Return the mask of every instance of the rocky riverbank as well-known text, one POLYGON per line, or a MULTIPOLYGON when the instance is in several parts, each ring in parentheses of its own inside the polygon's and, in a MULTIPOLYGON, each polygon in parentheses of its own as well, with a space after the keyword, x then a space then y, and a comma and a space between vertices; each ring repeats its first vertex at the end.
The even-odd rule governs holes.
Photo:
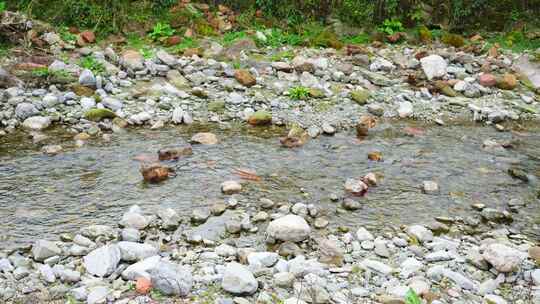
POLYGON ((428 46, 384 45, 349 46, 342 50, 294 48, 270 49, 258 48, 251 39, 241 39, 226 47, 210 39, 201 42, 201 48, 186 50, 180 58, 158 48, 143 56, 140 51, 109 47, 87 46, 70 51, 75 47, 62 41, 56 33, 43 34, 43 39, 57 56, 15 58, 5 63, 9 71, 0 70, 0 116, 3 135, 21 127, 33 131, 46 129, 54 124, 68 126, 75 131, 91 134, 114 131, 129 125, 144 125, 155 129, 170 124, 186 124, 237 120, 258 124, 258 120, 279 125, 300 125, 314 137, 326 130, 338 130, 355 126, 363 114, 385 117, 421 119, 443 124, 456 119, 480 121, 497 124, 509 120, 537 120, 540 107, 535 91, 540 87, 538 63, 534 62, 534 54, 514 54, 495 47, 486 54, 478 51, 482 44, 471 50, 456 49, 435 43, 428 46))
POLYGON ((345 226, 335 231, 327 230, 328 220, 315 205, 278 203, 262 198, 253 212, 248 212, 233 194, 226 202, 194 210, 190 218, 182 218, 173 209, 163 208, 149 214, 137 206, 132 207, 119 219, 119 227, 100 225, 82 227, 77 234, 62 234, 59 241, 36 240, 30 247, 21 247, 0 252, 0 296, 5 303, 69 303, 336 303, 404 303, 411 289, 428 303, 538 303, 540 299, 540 248, 521 234, 494 223, 505 215, 479 205, 483 221, 494 228, 482 234, 467 235, 467 227, 481 224, 448 218, 439 218, 436 225, 413 224, 382 233, 361 228, 351 232, 345 226))

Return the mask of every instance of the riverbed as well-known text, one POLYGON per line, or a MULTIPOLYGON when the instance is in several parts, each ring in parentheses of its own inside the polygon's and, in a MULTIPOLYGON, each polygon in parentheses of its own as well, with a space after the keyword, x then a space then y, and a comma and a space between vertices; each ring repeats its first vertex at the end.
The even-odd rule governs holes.
POLYGON ((114 135, 110 142, 97 137, 88 141, 83 147, 76 147, 72 134, 60 127, 46 132, 48 139, 35 145, 27 133, 21 132, 0 138, 0 229, 0 243, 12 245, 29 243, 38 238, 57 239, 60 233, 75 232, 81 227, 92 224, 115 225, 123 212, 131 205, 138 204, 146 210, 154 210, 158 206, 171 207, 184 215, 189 215, 193 209, 212 205, 231 198, 220 193, 220 185, 224 180, 240 179, 234 169, 254 170, 261 181, 243 181, 244 189, 236 198, 248 209, 257 205, 261 197, 280 202, 315 204, 327 215, 332 226, 367 227, 382 230, 404 224, 432 222, 435 217, 447 217, 456 220, 480 216, 471 206, 479 202, 490 208, 504 210, 511 199, 523 200, 526 204, 513 216, 514 220, 510 227, 536 239, 540 239, 540 205, 536 197, 537 187, 535 179, 540 174, 540 128, 534 125, 512 126, 513 132, 500 132, 490 126, 482 126, 466 123, 447 126, 421 125, 411 122, 382 122, 362 141, 356 139, 353 133, 344 131, 332 136, 321 136, 296 149, 283 148, 279 143, 279 137, 288 133, 282 128, 256 128, 239 125, 208 125, 173 127, 157 130, 131 128, 114 135), (139 162, 133 158, 141 154, 155 154, 159 148, 187 143, 190 137, 199 130, 213 132, 219 137, 219 144, 211 146, 193 145, 193 155, 168 164, 176 170, 176 176, 158 185, 145 185, 139 172, 139 162), (370 188, 366 196, 358 199, 363 207, 356 211, 344 211, 336 200, 346 197, 343 186, 346 179, 360 177, 370 172, 376 173, 380 184, 370 188), (65 152, 54 156, 44 155, 39 149, 44 144, 61 144, 65 152), (513 178, 507 172, 510 167, 520 168, 529 174, 529 183, 513 178), (439 193, 424 194, 421 189, 422 181, 435 181, 439 186, 439 193), (373 151, 382 152, 383 160, 379 162, 368 161, 367 154, 373 151), (500 143, 511 143, 510 147, 483 147, 488 138, 500 143))

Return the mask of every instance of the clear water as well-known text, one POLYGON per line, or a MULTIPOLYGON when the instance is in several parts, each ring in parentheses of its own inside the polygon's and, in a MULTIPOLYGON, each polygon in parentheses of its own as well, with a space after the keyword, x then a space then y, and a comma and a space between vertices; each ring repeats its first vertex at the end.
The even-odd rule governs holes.
POLYGON ((82 226, 92 224, 115 225, 130 205, 137 204, 150 211, 157 206, 169 206, 187 215, 196 207, 204 207, 226 198, 220 191, 220 185, 224 180, 240 178, 234 173, 234 168, 250 168, 263 178, 260 182, 246 181, 241 197, 255 208, 259 198, 266 197, 276 201, 315 203, 324 209, 332 225, 361 226, 382 228, 404 224, 430 222, 436 216, 459 217, 478 215, 470 206, 475 203, 485 203, 488 207, 503 208, 511 198, 521 198, 529 204, 515 216, 512 226, 539 240, 540 204, 536 198, 537 185, 513 179, 506 173, 509 166, 518 166, 537 177, 540 172, 540 127, 532 125, 519 132, 498 132, 492 128, 467 125, 423 127, 424 135, 412 137, 402 131, 409 123, 382 123, 362 142, 356 140, 353 133, 340 133, 332 137, 322 136, 297 149, 287 149, 279 145, 278 137, 286 133, 285 129, 233 128, 221 129, 214 126, 185 127, 162 130, 132 129, 113 137, 112 143, 96 139, 81 148, 75 148, 71 135, 60 129, 49 131, 47 143, 62 144, 66 152, 56 156, 46 156, 39 151, 40 145, 32 144, 27 134, 18 133, 0 139, 0 244, 23 244, 39 238, 57 239, 59 233, 76 231, 82 226), (221 141, 216 146, 194 146, 192 156, 171 164, 177 170, 177 176, 159 185, 143 184, 135 156, 145 153, 153 153, 165 146, 185 143, 194 133, 201 130, 215 132, 221 141), (379 186, 370 189, 366 197, 361 198, 363 209, 353 212, 338 212, 339 203, 330 202, 330 194, 344 195, 343 184, 347 178, 364 176, 368 171, 382 175, 379 186), (516 143, 514 149, 482 149, 482 142, 489 137, 501 142, 511 140, 516 143), (440 185, 440 195, 429 195, 421 193, 420 186, 423 180, 434 180, 440 185), (382 151, 384 162, 368 162, 367 153, 375 150, 382 151))

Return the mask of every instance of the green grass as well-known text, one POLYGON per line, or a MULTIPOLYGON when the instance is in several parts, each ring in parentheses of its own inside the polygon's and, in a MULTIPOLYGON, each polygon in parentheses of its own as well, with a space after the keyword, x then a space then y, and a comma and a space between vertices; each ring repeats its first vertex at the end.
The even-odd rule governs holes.
POLYGON ((512 32, 503 34, 492 37, 488 39, 489 45, 488 43, 487 49, 489 49, 493 44, 497 43, 503 48, 512 50, 514 52, 522 52, 528 50, 535 50, 540 48, 540 39, 528 39, 523 32, 512 32))
POLYGON ((309 98, 310 94, 310 92, 308 88, 300 86, 299 86, 291 88, 288 92, 290 98, 296 100, 305 100, 309 98))
POLYGON ((94 57, 90 56, 86 56, 81 59, 79 63, 80 66, 91 71, 96 75, 99 75, 104 73, 105 72, 105 68, 103 64, 95 59, 94 57))
POLYGON ((291 50, 286 50, 288 51, 284 51, 278 52, 272 55, 269 59, 274 62, 277 61, 282 61, 285 59, 289 59, 289 60, 293 59, 295 55, 293 51, 291 50))
POLYGON ((236 32, 228 32, 224 34, 223 33, 222 41, 223 39, 223 44, 227 46, 230 45, 237 40, 242 39, 248 37, 247 33, 244 31, 240 31, 236 32))
POLYGON ((363 33, 355 36, 347 36, 342 38, 342 41, 347 44, 353 44, 357 45, 362 44, 366 44, 370 42, 370 36, 367 34, 363 33))
POLYGON ((5 57, 9 54, 10 50, 11 47, 8 44, 0 42, 0 58, 5 57))
POLYGON ((409 290, 406 294, 406 304, 422 304, 422 301, 413 289, 409 289, 409 290))
POLYGON ((195 48, 199 46, 199 43, 196 39, 188 37, 184 37, 181 43, 170 47, 166 49, 172 53, 181 53, 185 50, 191 48, 195 48))
POLYGON ((71 33, 67 27, 63 26, 58 29, 58 32, 62 40, 69 43, 74 43, 77 41, 77 37, 76 35, 71 33))

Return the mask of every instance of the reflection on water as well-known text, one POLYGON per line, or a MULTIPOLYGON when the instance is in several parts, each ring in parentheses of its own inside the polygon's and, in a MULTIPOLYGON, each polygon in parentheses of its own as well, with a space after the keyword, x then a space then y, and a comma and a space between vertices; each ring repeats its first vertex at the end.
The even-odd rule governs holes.
POLYGON ((429 127, 422 136, 410 137, 401 132, 406 124, 382 124, 363 142, 357 142, 351 134, 342 133, 332 137, 320 137, 295 150, 280 148, 277 137, 286 130, 276 129, 247 129, 221 130, 203 127, 218 134, 221 142, 215 146, 194 146, 194 155, 174 163, 177 176, 159 185, 146 185, 142 182, 134 156, 144 153, 153 153, 164 146, 184 143, 197 130, 184 128, 161 130, 130 130, 121 135, 113 136, 113 142, 92 141, 82 148, 74 149, 71 135, 59 130, 50 131, 47 143, 62 144, 66 150, 63 154, 52 157, 42 155, 26 134, 20 133, 0 139, 0 230, 5 233, 0 242, 23 243, 39 237, 54 238, 57 233, 75 231, 87 224, 115 224, 129 205, 138 204, 150 211, 156 206, 169 206, 184 214, 190 213, 193 208, 224 199, 219 186, 223 180, 235 178, 234 168, 250 168, 263 178, 261 182, 248 182, 241 196, 255 206, 260 197, 267 197, 276 201, 315 203, 324 208, 333 225, 366 226, 377 227, 431 221, 435 216, 466 217, 472 215, 471 203, 483 203, 490 207, 503 208, 512 197, 527 200, 528 205, 515 219, 514 226, 538 238, 540 206, 534 195, 536 187, 511 178, 507 173, 508 167, 516 165, 533 174, 540 172, 540 136, 535 128, 518 134, 496 132, 493 128, 465 126, 429 127), (338 204, 330 201, 330 194, 343 194, 343 183, 347 178, 364 176, 368 171, 380 175, 380 186, 371 189, 363 200, 364 208, 355 212, 336 212, 338 204), (482 142, 490 137, 500 142, 514 140, 514 149, 482 149, 482 142), (440 195, 425 195, 418 187, 425 180, 437 180, 441 190, 440 195), (382 151, 384 162, 368 162, 366 154, 375 150, 382 151))

